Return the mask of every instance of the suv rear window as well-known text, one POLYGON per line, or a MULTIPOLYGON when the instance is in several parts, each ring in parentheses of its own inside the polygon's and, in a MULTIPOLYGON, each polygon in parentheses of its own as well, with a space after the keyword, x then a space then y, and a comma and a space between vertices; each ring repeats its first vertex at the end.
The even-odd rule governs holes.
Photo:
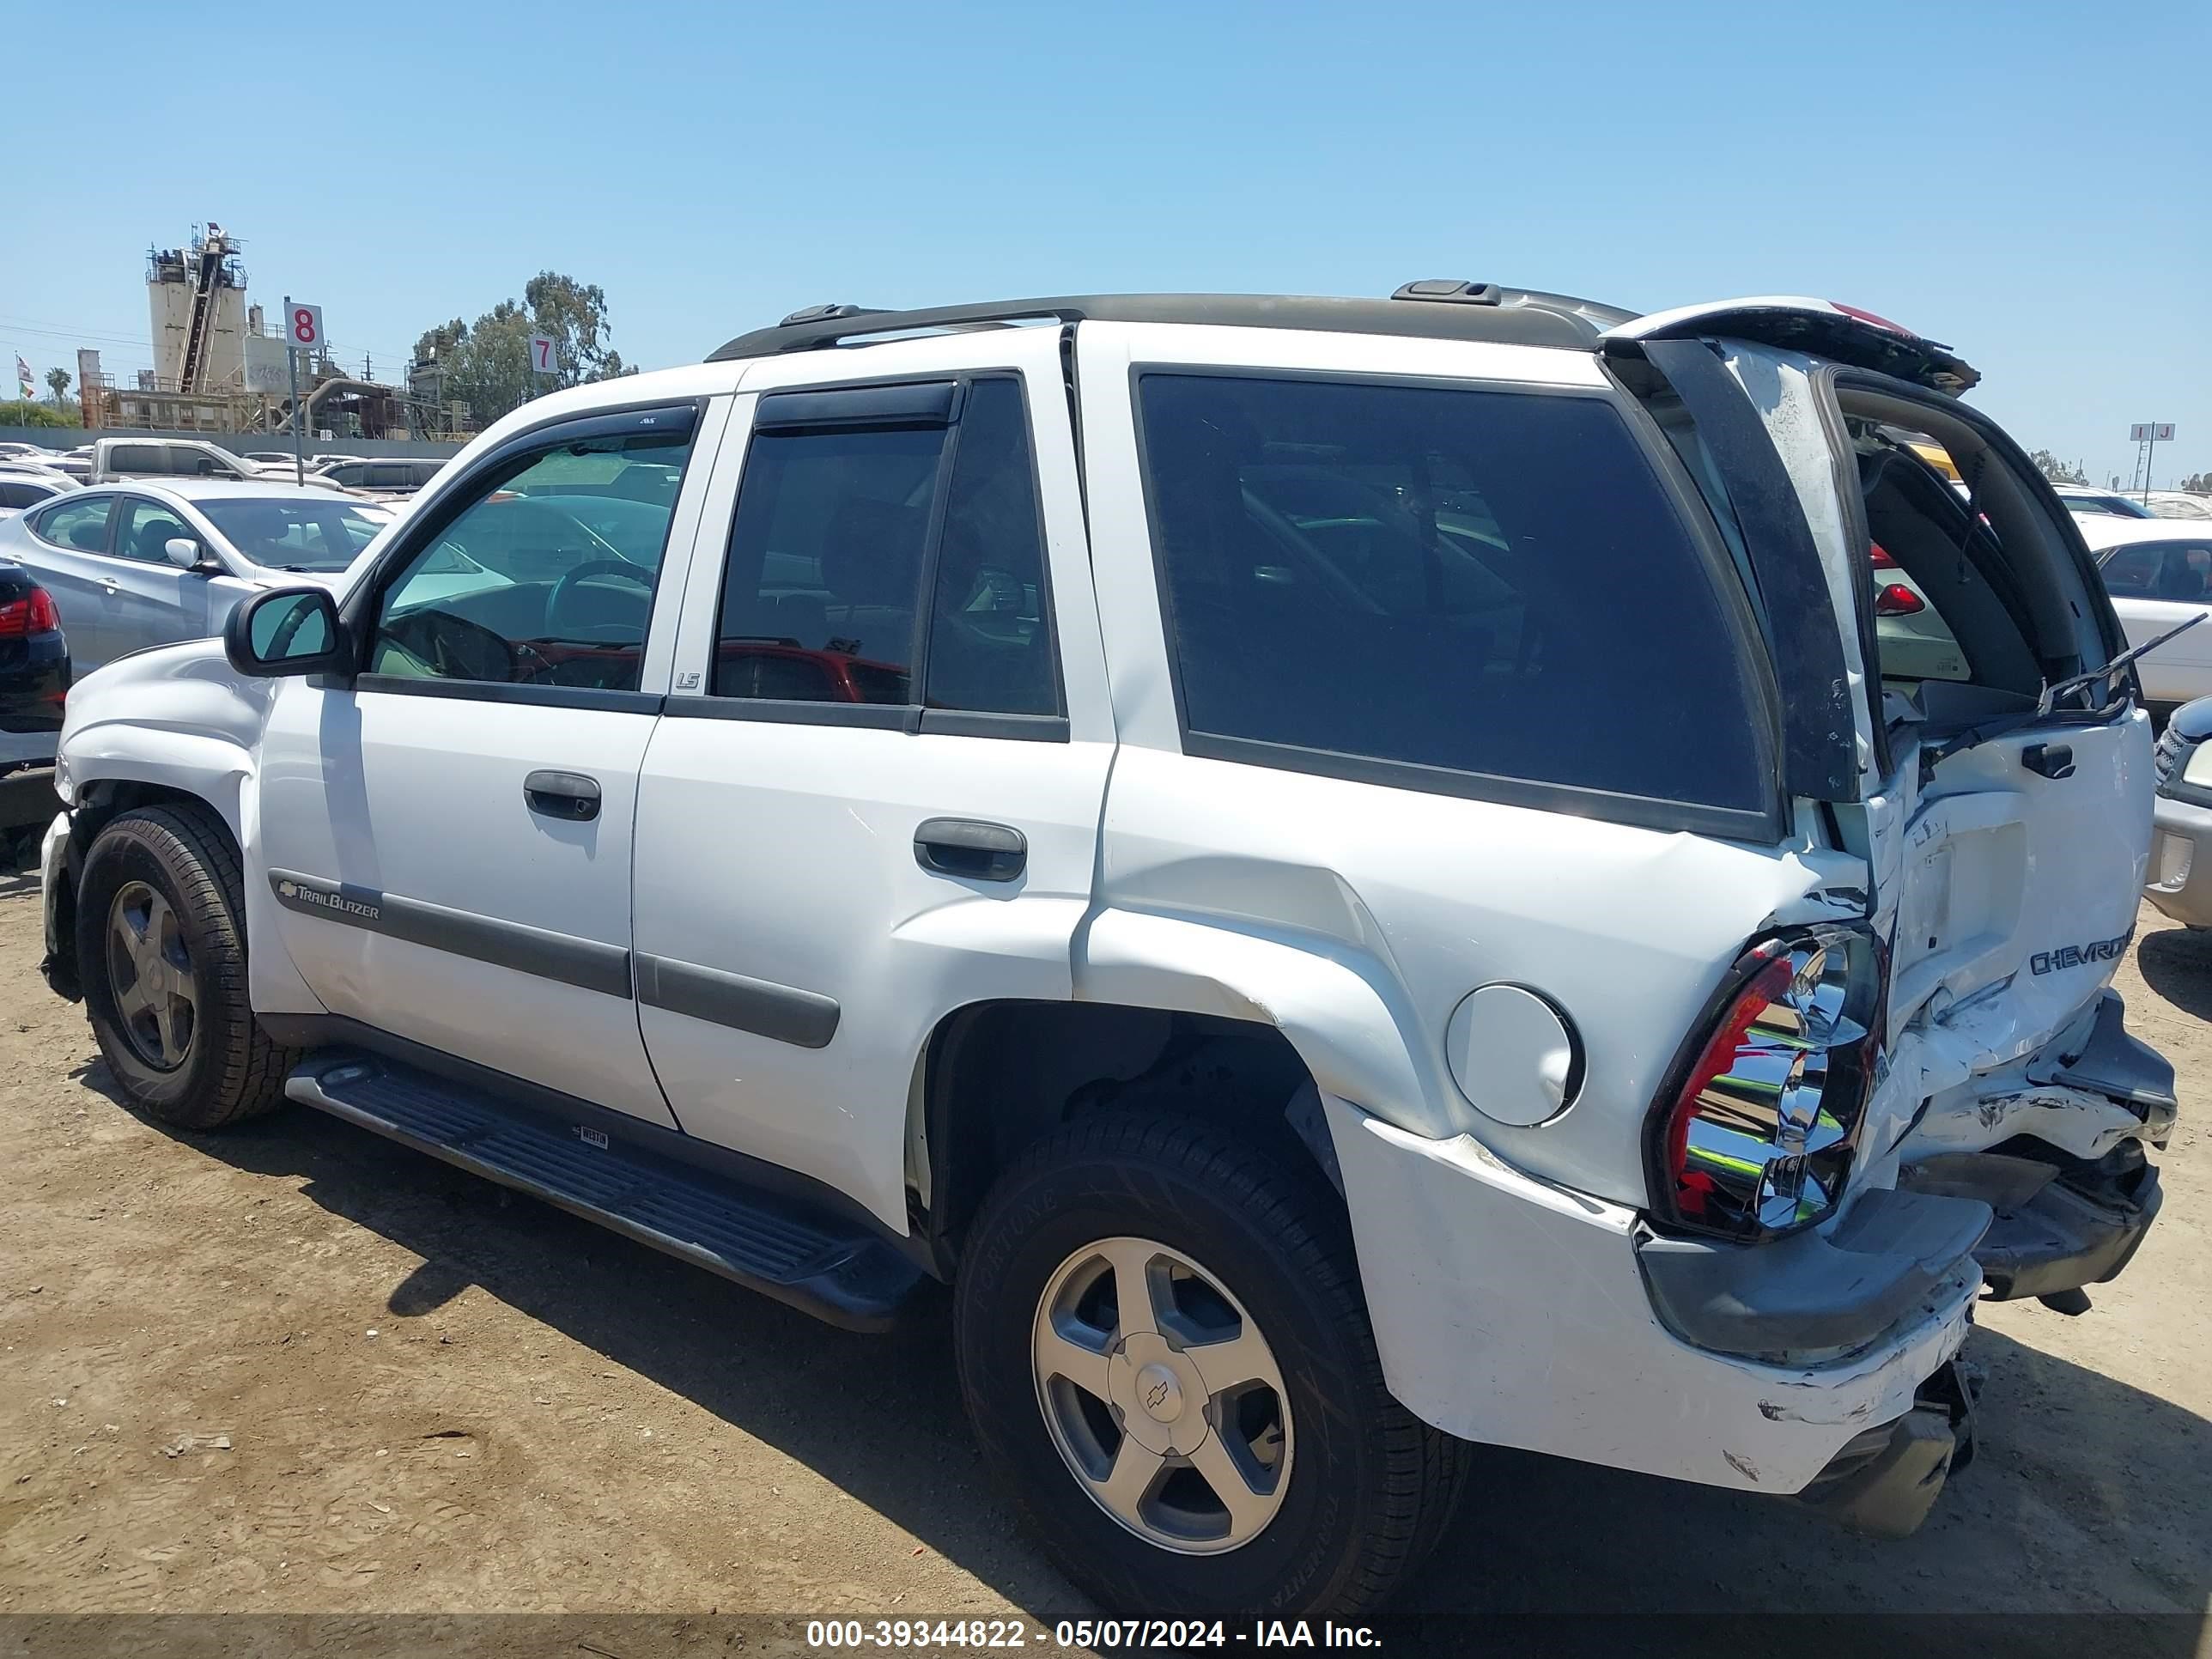
MULTIPOLYGON (((1763 814, 1771 793, 1741 630, 1729 624, 1707 563, 1618 411, 1601 397, 1148 371, 1138 389, 1149 500, 1190 751, 1418 787, 1556 803, 1558 788, 1763 814)), ((1632 818, 1657 815, 1585 798, 1592 811, 1632 818)))

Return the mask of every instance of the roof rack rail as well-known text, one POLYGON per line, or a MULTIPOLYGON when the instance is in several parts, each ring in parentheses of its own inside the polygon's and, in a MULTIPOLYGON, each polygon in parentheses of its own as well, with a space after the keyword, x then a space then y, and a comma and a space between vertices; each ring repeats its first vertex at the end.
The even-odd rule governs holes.
POLYGON ((829 348, 878 337, 1025 323, 1106 321, 1268 327, 1474 340, 1588 349, 1605 329, 1629 321, 1638 313, 1567 296, 1453 279, 1406 283, 1389 300, 1301 296, 1165 294, 1043 297, 900 311, 843 304, 817 305, 794 312, 778 325, 737 336, 712 353, 707 362, 726 362, 829 348))

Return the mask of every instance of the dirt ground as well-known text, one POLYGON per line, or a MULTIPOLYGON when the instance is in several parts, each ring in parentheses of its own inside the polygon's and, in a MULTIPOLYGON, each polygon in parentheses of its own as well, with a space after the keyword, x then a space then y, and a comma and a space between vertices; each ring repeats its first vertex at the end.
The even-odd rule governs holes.
MULTIPOLYGON (((1091 1614, 1020 1535, 979 1473, 956 1395, 944 1306, 890 1338, 843 1334, 585 1224, 308 1111, 293 1110, 220 1138, 165 1132, 118 1106, 80 1010, 51 997, 38 977, 39 902, 32 878, 0 878, 0 1615, 129 1613, 385 1613, 545 1610, 890 1617, 1091 1614)), ((2166 1613, 2161 1652, 2195 1646, 2212 1585, 2211 1258, 2212 945, 2143 911, 2142 940, 2119 975, 2132 1025, 2178 1063, 2184 1115, 2165 1168, 2165 1215, 2128 1275, 2073 1321, 2026 1304, 1988 1307, 1969 1350, 1988 1366, 1980 1453, 1917 1537, 1899 1545, 1848 1537, 1783 1504, 1513 1454, 1486 1459, 1457 1528, 1410 1599, 1424 1613, 1634 1613, 1645 1637, 1627 1649, 1701 1645, 1665 1613, 1778 1614, 1923 1611, 2166 1613)), ((70 1621, 0 1618, 9 1650, 70 1621)), ((1909 1621, 1887 1645, 1933 1651, 1954 1644, 1909 1621)), ((2126 1649, 2100 1623, 2058 1620, 2105 1653, 2126 1649)), ((560 1651, 628 1651, 565 1639, 560 1651)))

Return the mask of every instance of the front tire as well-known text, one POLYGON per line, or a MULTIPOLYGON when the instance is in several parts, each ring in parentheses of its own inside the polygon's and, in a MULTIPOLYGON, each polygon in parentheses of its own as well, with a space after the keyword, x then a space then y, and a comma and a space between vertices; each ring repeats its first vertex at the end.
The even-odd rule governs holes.
POLYGON ((995 1186, 971 1235, 957 1285, 956 1338, 963 1394, 985 1458, 1062 1570, 1111 1615, 1296 1618, 1372 1611, 1418 1565, 1443 1529, 1458 1491, 1464 1448, 1413 1418, 1385 1389, 1341 1202, 1326 1185, 1210 1124, 1185 1118, 1114 1114, 1077 1121, 1024 1153, 995 1186))
POLYGON ((196 1131, 221 1128, 282 1104, 283 1082, 298 1055, 271 1042, 254 1018, 248 1000, 242 884, 239 858, 221 823, 200 808, 147 807, 119 817, 103 829, 86 854, 76 906, 78 971, 90 1022, 103 1057, 130 1103, 165 1124, 196 1131))

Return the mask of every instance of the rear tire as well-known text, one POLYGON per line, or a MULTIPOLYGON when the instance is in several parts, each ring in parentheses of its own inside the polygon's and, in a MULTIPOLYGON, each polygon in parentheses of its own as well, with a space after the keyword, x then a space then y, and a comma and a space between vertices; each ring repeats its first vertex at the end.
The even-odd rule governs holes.
POLYGON ((164 1123, 187 1129, 211 1131, 265 1112, 283 1103, 283 1083, 299 1055, 272 1042, 256 1022, 248 1000, 242 880, 239 856, 222 823, 203 808, 157 806, 125 813, 103 829, 85 854, 76 915, 78 970, 88 1017, 102 1054, 129 1103, 164 1123))
POLYGON ((997 1182, 972 1231, 956 1287, 956 1340, 963 1395, 986 1461, 1063 1571, 1112 1615, 1307 1619, 1375 1610, 1419 1565, 1446 1527, 1465 1472, 1465 1447, 1414 1419, 1385 1389, 1341 1200, 1324 1184, 1206 1121, 1115 1112, 1079 1121, 1024 1152, 997 1182))

